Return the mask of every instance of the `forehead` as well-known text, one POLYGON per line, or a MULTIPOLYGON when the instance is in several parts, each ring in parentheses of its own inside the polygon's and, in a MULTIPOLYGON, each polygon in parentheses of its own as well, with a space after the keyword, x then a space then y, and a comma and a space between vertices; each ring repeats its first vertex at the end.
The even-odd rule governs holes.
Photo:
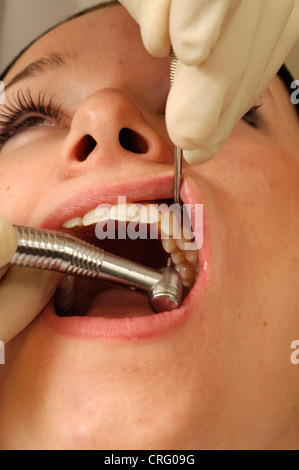
MULTIPOLYGON (((31 63, 52 52, 57 52, 71 56, 75 56, 80 58, 81 64, 85 61, 90 69, 94 62, 98 66, 105 57, 106 60, 108 52, 111 64, 122 61, 124 66, 128 61, 131 67, 138 66, 139 63, 156 62, 145 50, 141 40, 140 32, 140 28, 122 6, 108 6, 69 21, 57 27, 36 41, 18 60, 9 72, 5 80, 8 81, 31 63)), ((158 64, 161 66, 161 59, 158 64)))

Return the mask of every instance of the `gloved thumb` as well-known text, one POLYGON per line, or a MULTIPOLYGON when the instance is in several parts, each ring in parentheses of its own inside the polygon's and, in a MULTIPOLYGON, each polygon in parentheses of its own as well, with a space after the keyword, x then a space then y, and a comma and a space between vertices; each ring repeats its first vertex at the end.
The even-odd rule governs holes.
POLYGON ((192 151, 184 150, 183 155, 186 162, 192 165, 197 165, 206 163, 212 159, 218 152, 225 142, 226 140, 225 138, 221 143, 217 143, 214 139, 211 142, 207 142, 205 146, 199 149, 192 151))
POLYGON ((18 240, 18 236, 12 225, 6 220, 0 217, 0 269, 7 265, 15 253, 17 249, 18 240))

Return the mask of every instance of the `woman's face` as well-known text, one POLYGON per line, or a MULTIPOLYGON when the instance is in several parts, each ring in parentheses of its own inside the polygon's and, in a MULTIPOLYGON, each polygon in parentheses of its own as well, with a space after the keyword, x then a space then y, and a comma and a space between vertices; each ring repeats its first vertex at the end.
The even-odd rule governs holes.
MULTIPOLYGON (((247 448, 298 447, 299 370, 291 362, 291 344, 299 336, 298 259, 299 142, 296 116, 280 78, 275 78, 261 100, 263 105, 256 114, 241 121, 216 157, 202 166, 184 166, 183 200, 185 204, 203 204, 204 224, 197 223, 196 231, 203 231, 203 245, 200 251, 200 275, 179 311, 153 316, 139 297, 122 289, 105 290, 84 306, 85 318, 55 316, 54 301, 16 338, 6 345, 6 366, 0 366, 0 448, 137 449, 247 448)), ((53 30, 28 49, 6 77, 6 84, 31 63, 44 58, 43 62, 33 67, 6 89, 6 103, 15 108, 18 97, 23 105, 33 100, 37 111, 18 116, 0 152, 0 215, 17 224, 60 230, 67 221, 82 216, 104 203, 115 205, 121 195, 130 203, 171 199, 173 188, 173 148, 164 123, 164 110, 169 88, 169 59, 153 59, 143 48, 138 27, 122 7, 110 7, 87 14, 53 30), (42 117, 50 100, 53 108, 48 117, 42 117)), ((130 241, 121 254, 138 251, 140 243, 130 241)), ((152 258, 158 258, 157 247, 144 243, 152 258)))

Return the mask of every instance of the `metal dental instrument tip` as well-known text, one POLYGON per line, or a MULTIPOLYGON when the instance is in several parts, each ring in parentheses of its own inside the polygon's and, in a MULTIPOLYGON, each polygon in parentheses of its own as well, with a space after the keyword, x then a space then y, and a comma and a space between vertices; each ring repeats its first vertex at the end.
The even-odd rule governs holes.
MULTIPOLYGON (((174 184, 174 202, 179 206, 182 211, 183 209, 183 204, 180 197, 180 192, 182 181, 182 168, 183 154, 183 150, 175 146, 174 157, 174 177, 175 175, 174 184)), ((171 87, 172 87, 174 80, 177 68, 178 60, 173 50, 171 52, 170 82, 171 87)))
POLYGON ((180 307, 182 300, 183 285, 181 275, 169 265, 159 271, 148 268, 134 262, 118 257, 77 238, 58 232, 18 226, 14 226, 18 236, 18 248, 10 263, 10 265, 58 272, 88 279, 97 279, 112 283, 147 295, 152 310, 156 313, 173 310, 180 307))

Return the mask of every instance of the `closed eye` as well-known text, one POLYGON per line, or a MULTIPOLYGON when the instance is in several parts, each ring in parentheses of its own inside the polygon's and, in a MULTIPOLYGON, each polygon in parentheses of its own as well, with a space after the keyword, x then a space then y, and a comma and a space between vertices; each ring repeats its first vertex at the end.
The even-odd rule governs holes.
POLYGON ((259 128, 261 123, 259 111, 263 104, 258 105, 254 106, 241 118, 249 125, 254 128, 259 128))

